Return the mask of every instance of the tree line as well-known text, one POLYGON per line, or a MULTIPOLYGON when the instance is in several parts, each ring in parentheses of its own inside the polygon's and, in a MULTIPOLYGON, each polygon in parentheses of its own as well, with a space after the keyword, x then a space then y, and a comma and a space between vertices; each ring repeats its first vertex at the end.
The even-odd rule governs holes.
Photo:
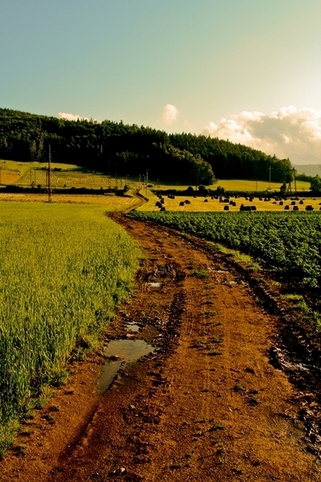
POLYGON ((122 121, 118 123, 107 120, 101 122, 81 119, 74 121, 53 117, 38 115, 7 109, 0 109, 0 158, 25 161, 48 161, 48 145, 51 145, 53 162, 74 164, 115 176, 135 176, 142 175, 148 171, 149 178, 196 185, 207 185, 215 183, 215 179, 243 179, 270 180, 281 183, 290 181, 292 177, 292 167, 289 159, 280 159, 243 145, 205 136, 185 133, 179 134, 168 134, 163 131, 136 125, 126 125, 122 121))

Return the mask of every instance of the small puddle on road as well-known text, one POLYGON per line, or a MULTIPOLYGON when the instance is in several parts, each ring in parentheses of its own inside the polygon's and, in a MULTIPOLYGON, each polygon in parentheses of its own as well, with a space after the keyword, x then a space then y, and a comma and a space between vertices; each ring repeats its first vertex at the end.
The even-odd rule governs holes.
POLYGON ((108 344, 104 351, 104 355, 107 357, 119 357, 119 359, 114 360, 109 358, 102 369, 98 383, 99 390, 102 394, 109 388, 120 368, 130 363, 132 363, 144 356, 155 351, 154 347, 143 340, 111 340, 108 344))
POLYGON ((126 325, 126 329, 131 332, 138 332, 140 330, 140 326, 135 322, 128 322, 126 325))
POLYGON ((147 285, 154 288, 158 288, 162 287, 163 283, 159 282, 148 282, 147 285))

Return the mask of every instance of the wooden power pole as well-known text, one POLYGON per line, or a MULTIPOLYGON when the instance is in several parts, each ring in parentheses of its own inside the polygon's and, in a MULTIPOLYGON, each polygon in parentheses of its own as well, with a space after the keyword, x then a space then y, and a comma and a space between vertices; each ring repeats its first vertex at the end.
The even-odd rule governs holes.
POLYGON ((52 202, 51 196, 52 198, 51 180, 51 145, 49 145, 49 149, 48 164, 48 201, 49 203, 52 202))

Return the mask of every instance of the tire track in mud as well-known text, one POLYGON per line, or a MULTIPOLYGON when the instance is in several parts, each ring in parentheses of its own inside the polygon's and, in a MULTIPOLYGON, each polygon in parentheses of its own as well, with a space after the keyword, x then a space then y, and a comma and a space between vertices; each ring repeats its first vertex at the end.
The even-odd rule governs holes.
MULTIPOLYGON (((215 276, 220 279, 216 283, 214 290, 219 303, 214 304, 216 311, 220 303, 220 309, 217 314, 218 318, 222 317, 224 330, 222 346, 226 355, 222 366, 223 374, 223 395, 219 392, 220 398, 224 398, 223 409, 223 421, 227 420, 227 427, 231 429, 232 434, 222 432, 218 429, 220 434, 225 434, 221 438, 223 442, 217 437, 217 448, 216 455, 223 454, 225 459, 229 458, 229 475, 225 474, 226 480, 230 480, 235 476, 247 473, 247 480, 251 471, 253 480, 267 480, 268 476, 274 477, 273 472, 277 473, 278 480, 285 476, 285 481, 290 476, 286 460, 289 454, 285 455, 279 448, 272 450, 273 442, 270 438, 271 434, 279 438, 285 433, 291 437, 295 431, 284 427, 282 416, 282 410, 286 411, 284 400, 288 403, 287 396, 290 398, 291 389, 282 373, 276 372, 269 366, 267 354, 268 348, 268 341, 272 333, 273 319, 261 311, 254 301, 246 283, 234 280, 226 267, 219 266, 220 271, 226 271, 215 276), (281 398, 279 407, 273 410, 263 408, 263 415, 258 424, 254 423, 257 407, 262 402, 258 400, 257 379, 267 379, 262 390, 268 393, 268 389, 273 375, 277 375, 276 383, 277 387, 272 395, 272 399, 281 398), (260 449, 265 445, 265 457, 256 453, 256 446, 258 438, 262 438, 260 449), (237 329, 243 325, 247 326, 247 333, 237 329), (280 396, 279 387, 284 384, 284 390, 280 396), (256 358, 253 354, 252 343, 256 350, 256 358), (239 362, 235 362, 235 358, 242 358, 239 362), (244 316, 238 316, 238 311, 244 316), (258 336, 253 338, 253 332, 258 336), (274 425, 272 430, 269 425, 274 425), (236 323, 240 325, 235 328, 236 323)), ((312 463, 311 469, 304 468, 300 474, 293 470, 292 480, 314 480, 313 472, 315 468, 312 463)), ((217 480, 225 480, 223 475, 224 471, 221 467, 208 477, 210 481, 212 476, 221 477, 217 480)), ((182 474, 171 473, 167 480, 181 480, 182 474)), ((193 477, 191 471, 185 480, 197 480, 197 469, 193 477)), ((221 355, 212 358, 214 367, 221 355)), ((267 395, 267 406, 271 401, 271 396, 267 395)), ((216 413, 220 413, 220 403, 216 408, 216 413)), ((206 476, 202 472, 202 478, 207 481, 206 476)), ((298 454, 303 448, 298 447, 298 454)), ((215 368, 217 377, 219 370, 215 368)), ((218 460, 219 467, 222 461, 218 460)), ((288 443, 293 444, 293 439, 288 443)))
MULTIPOLYGON (((308 466, 303 463, 305 456, 299 443, 291 438, 291 430, 278 415, 287 405, 287 400, 281 399, 278 406, 271 409, 271 400, 266 386, 272 391, 273 375, 277 375, 278 380, 272 396, 277 397, 280 384, 284 389, 285 398, 290 398, 290 389, 283 374, 277 373, 269 366, 266 354, 268 339, 273 330, 263 325, 274 322, 262 314, 250 298, 246 286, 236 282, 226 268, 211 272, 206 255, 187 246, 188 253, 165 232, 161 239, 151 234, 149 239, 158 250, 157 256, 168 262, 174 258, 178 271, 186 268, 186 277, 181 287, 181 300, 185 299, 185 310, 181 314, 183 320, 171 327, 173 313, 177 313, 175 306, 180 296, 173 293, 167 324, 174 350, 166 351, 166 359, 151 373, 154 378, 159 375, 161 382, 152 393, 152 397, 139 396, 132 404, 144 414, 139 416, 140 422, 129 429, 121 425, 125 438, 104 455, 104 463, 97 461, 94 472, 96 480, 112 480, 120 467, 126 468, 125 480, 141 480, 147 482, 193 480, 212 480, 229 481, 236 477, 241 481, 243 475, 249 480, 289 480, 289 458, 297 463, 298 457, 302 457, 301 474, 292 469, 292 481, 312 481, 314 477, 308 466), (156 427, 148 419, 148 414, 156 412, 160 413, 156 427), (194 271, 210 273, 208 277, 203 279, 194 275, 194 271), (254 330, 256 333, 255 347, 251 349, 254 330), (292 447, 292 452, 284 454, 287 445, 292 447), (203 301, 213 301, 207 306, 203 301)), ((168 282, 166 289, 171 290, 168 282)))
MULTIPOLYGON (((81 419, 82 437, 76 429, 69 433, 67 424, 59 426, 58 412, 56 430, 67 431, 69 443, 60 447, 60 456, 46 459, 46 473, 42 477, 42 482, 78 482, 123 480, 129 482, 241 481, 315 482, 320 480, 320 468, 312 454, 307 453, 302 427, 294 415, 291 420, 286 414, 296 414, 297 408, 291 401, 294 391, 283 373, 269 365, 268 351, 275 328, 275 319, 262 311, 242 276, 231 272, 221 255, 196 246, 181 236, 163 228, 146 224, 116 215, 117 219, 140 244, 147 254, 137 278, 137 285, 130 302, 124 304, 106 334, 106 340, 126 336, 126 323, 130 318, 141 326, 137 336, 152 342, 159 351, 121 372, 108 392, 100 397, 95 413, 85 427, 81 419), (161 281, 161 288, 151 288, 150 282, 161 281)), ((42 453, 32 441, 24 457, 5 469, 6 479, 0 477, 1 482, 13 481, 19 467, 19 480, 23 482, 38 482, 37 458, 41 459, 42 453)))

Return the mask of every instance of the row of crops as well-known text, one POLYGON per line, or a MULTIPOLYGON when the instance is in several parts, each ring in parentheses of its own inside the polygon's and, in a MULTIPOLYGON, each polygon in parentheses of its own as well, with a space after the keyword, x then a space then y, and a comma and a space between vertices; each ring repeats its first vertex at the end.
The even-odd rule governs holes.
POLYGON ((300 287, 318 288, 321 284, 321 214, 314 212, 291 213, 277 212, 272 213, 264 212, 214 213, 142 212, 135 211, 131 215, 144 220, 151 220, 201 237, 211 241, 223 244, 230 248, 239 250, 254 257, 261 265, 300 287))
POLYGON ((41 204, 18 204, 0 203, 0 456, 4 453, 19 419, 26 414, 45 386, 60 383, 65 375, 64 367, 72 353, 77 353, 95 344, 104 327, 112 317, 115 306, 128 292, 139 264, 140 252, 137 246, 120 227, 104 216, 101 208, 92 206, 41 204))

